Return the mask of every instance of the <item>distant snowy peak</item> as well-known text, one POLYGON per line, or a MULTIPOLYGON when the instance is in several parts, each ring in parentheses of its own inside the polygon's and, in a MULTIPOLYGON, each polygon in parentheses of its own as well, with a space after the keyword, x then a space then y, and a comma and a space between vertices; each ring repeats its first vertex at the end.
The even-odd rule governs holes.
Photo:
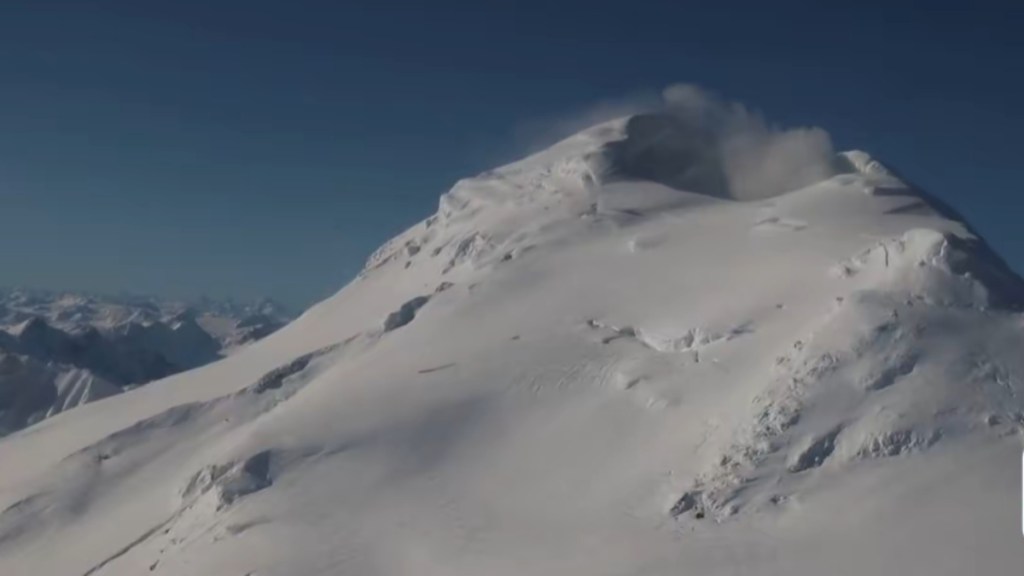
POLYGON ((89 370, 8 351, 0 347, 0 436, 15 431, 39 421, 80 405, 120 393, 122 389, 89 370))
MULTIPOLYGON (((189 302, 166 300, 146 295, 111 295, 64 293, 22 288, 10 289, 0 288, 0 327, 10 328, 32 318, 41 318, 51 325, 64 331, 75 332, 91 327, 104 331, 123 331, 127 325, 136 324, 144 326, 161 323, 173 329, 191 323, 216 323, 219 327, 215 338, 234 341, 236 336, 230 333, 236 324, 244 319, 261 318, 268 325, 280 326, 288 322, 292 317, 287 308, 271 299, 263 299, 250 302, 204 298, 189 302)), ((242 328, 244 332, 252 328, 251 324, 242 328)))
POLYGON ((263 316, 278 322, 286 322, 292 318, 293 314, 287 306, 271 298, 262 298, 251 301, 240 301, 233 299, 214 299, 203 297, 189 304, 200 315, 208 315, 228 317, 236 319, 241 319, 258 315, 263 316))
POLYGON ((17 289, 0 291, 0 435, 76 406, 186 370, 208 364, 276 331, 289 321, 283 307, 269 300, 247 303, 206 300, 188 304, 141 296, 104 296, 17 289))

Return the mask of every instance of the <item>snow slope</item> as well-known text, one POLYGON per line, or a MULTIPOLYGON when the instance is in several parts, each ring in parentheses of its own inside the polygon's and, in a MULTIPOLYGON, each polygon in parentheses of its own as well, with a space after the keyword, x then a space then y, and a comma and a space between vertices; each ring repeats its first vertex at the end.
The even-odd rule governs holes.
POLYGON ((901 575, 1018 574, 1024 560, 1020 529, 1020 455, 1024 437, 1022 283, 959 219, 862 152, 828 157, 829 164, 799 162, 764 193, 717 160, 714 138, 673 116, 640 116, 599 125, 520 162, 460 182, 440 200, 439 212, 381 247, 355 281, 277 333, 219 362, 68 412, 0 440, 0 574, 98 575, 636 575, 644 574, 901 575))

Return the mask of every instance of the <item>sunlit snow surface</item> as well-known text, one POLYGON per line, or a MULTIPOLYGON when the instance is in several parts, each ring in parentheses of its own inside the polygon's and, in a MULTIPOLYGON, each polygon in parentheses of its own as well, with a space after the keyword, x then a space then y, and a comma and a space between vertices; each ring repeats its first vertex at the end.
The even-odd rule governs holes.
POLYGON ((911 575, 1018 574, 1024 563, 1020 526, 1020 454, 1024 441, 1024 318, 1016 311, 1024 292, 1018 279, 961 223, 864 154, 838 156, 831 176, 776 196, 738 202, 718 188, 684 192, 682 181, 645 161, 624 165, 614 147, 631 138, 627 120, 602 125, 516 164, 460 182, 442 199, 439 212, 382 247, 355 281, 281 331, 223 361, 58 415, 0 442, 0 574, 9 575, 581 575, 911 575))

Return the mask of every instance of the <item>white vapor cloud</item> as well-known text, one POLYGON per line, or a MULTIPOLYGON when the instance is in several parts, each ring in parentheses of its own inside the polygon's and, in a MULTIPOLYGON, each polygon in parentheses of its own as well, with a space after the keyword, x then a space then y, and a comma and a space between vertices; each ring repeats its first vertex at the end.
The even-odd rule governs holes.
POLYGON ((819 127, 784 129, 769 123, 760 113, 752 111, 742 104, 728 101, 693 84, 674 84, 659 93, 639 92, 625 98, 604 101, 571 115, 522 125, 517 131, 518 140, 532 153, 597 124, 617 118, 643 116, 627 128, 627 140, 622 146, 614 145, 616 159, 612 161, 623 175, 662 182, 679 189, 741 200, 753 200, 772 196, 808 185, 834 175, 835 157, 830 135, 819 127))
POLYGON ((749 110, 740 103, 728 102, 694 85, 678 84, 668 87, 663 94, 665 110, 699 132, 710 134, 709 144, 716 148, 707 157, 718 163, 726 181, 727 195, 735 199, 746 200, 768 197, 811 184, 834 175, 835 154, 829 133, 819 128, 805 128, 783 129, 769 124, 761 114, 749 110))

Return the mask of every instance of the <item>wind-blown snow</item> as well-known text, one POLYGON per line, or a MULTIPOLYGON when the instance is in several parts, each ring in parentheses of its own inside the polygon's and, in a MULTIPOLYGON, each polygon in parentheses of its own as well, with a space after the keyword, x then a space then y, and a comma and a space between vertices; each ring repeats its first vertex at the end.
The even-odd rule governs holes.
POLYGON ((1019 526, 1019 462, 1024 433, 1022 283, 969 229, 867 156, 829 157, 830 172, 819 174, 814 132, 790 137, 754 130, 740 179, 724 167, 718 134, 702 149, 678 113, 663 113, 604 123, 510 166, 459 182, 440 202, 439 212, 377 250, 358 279, 280 331, 223 361, 58 415, 0 441, 0 574, 480 575, 767 574, 1014 574, 1024 562, 1019 526))

